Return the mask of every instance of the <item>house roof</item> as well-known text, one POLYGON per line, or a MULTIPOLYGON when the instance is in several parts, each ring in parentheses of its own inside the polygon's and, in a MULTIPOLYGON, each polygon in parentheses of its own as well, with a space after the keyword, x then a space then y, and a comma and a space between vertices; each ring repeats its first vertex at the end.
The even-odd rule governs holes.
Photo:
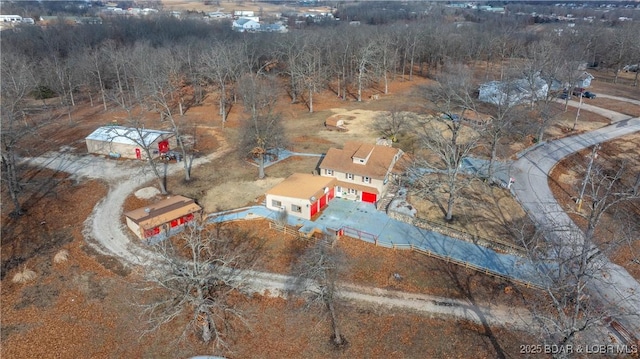
POLYGON ((259 23, 251 19, 245 18, 240 18, 234 21, 236 27, 237 26, 243 26, 247 24, 254 26, 259 24, 259 23))
POLYGON ((366 144, 355 142, 347 142, 342 149, 330 148, 321 163, 319 168, 332 170, 345 173, 349 173, 379 179, 384 179, 396 159, 395 155, 402 155, 402 151, 396 148, 379 145, 366 144), (365 163, 353 163, 353 157, 360 158, 365 158, 369 156, 365 163))
POLYGON ((313 197, 319 198, 324 192, 325 187, 333 187, 337 181, 335 178, 303 173, 294 173, 283 181, 266 192, 267 195, 274 195, 302 199, 309 199, 313 197))
POLYGON ((87 140, 91 140, 124 144, 140 146, 149 146, 160 137, 165 136, 174 135, 170 132, 166 131, 143 129, 130 128, 121 126, 104 126, 98 128, 85 138, 87 140))
POLYGON ((148 206, 140 208, 125 213, 123 214, 144 229, 149 229, 182 217, 186 215, 200 211, 202 208, 192 199, 178 195, 167 198, 163 200, 148 206))

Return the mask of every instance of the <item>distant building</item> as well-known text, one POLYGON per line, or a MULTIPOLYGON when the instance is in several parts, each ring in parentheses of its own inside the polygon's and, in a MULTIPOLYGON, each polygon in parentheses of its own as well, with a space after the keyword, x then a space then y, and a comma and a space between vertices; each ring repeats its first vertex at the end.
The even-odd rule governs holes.
POLYGON ((549 86, 545 80, 537 76, 531 82, 527 79, 519 79, 511 81, 493 81, 482 84, 479 89, 478 99, 483 102, 490 103, 496 105, 513 105, 528 101, 535 101, 546 97, 549 91, 549 86))
POLYGON ((235 10, 233 13, 233 17, 237 19, 239 18, 248 17, 253 17, 255 16, 254 11, 240 10, 235 10))
POLYGON ((24 20, 23 19, 21 16, 17 15, 0 15, 0 23, 10 23, 15 24, 20 23, 24 20))
POLYGON ((589 73, 585 71, 580 75, 576 81, 575 86, 575 87, 582 88, 586 88, 590 87, 591 83, 591 82, 595 77, 589 73))
POLYGON ((239 18, 241 19, 234 20, 232 24, 232 29, 235 31, 241 32, 250 31, 255 31, 259 29, 260 29, 260 24, 257 22, 253 20, 245 18, 239 18))

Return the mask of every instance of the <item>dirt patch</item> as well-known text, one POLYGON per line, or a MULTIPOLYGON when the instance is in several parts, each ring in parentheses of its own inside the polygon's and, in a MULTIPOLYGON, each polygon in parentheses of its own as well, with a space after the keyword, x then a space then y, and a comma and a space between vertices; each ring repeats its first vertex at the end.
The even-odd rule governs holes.
POLYGON ((205 196, 201 199, 200 203, 208 213, 237 208, 245 206, 251 202, 255 205, 257 198, 264 194, 267 190, 284 180, 284 178, 273 178, 269 177, 261 180, 233 182, 225 183, 215 187, 208 191, 205 196))
MULTIPOLYGON (((26 262, 36 255, 52 257, 55 252, 81 234, 81 224, 86 216, 106 192, 105 186, 98 181, 90 181, 80 184, 70 179, 68 175, 59 173, 44 169, 28 171, 32 184, 40 183, 40 186, 28 186, 23 197, 26 214, 17 218, 9 218, 6 211, 2 211, 2 278, 15 267, 26 262)), ((11 203, 4 189, 2 193, 2 203, 11 203)))
POLYGON ((15 309, 20 310, 30 306, 35 306, 36 308, 43 309, 50 307, 57 298, 59 294, 59 290, 51 284, 37 284, 32 286, 28 286, 22 289, 21 298, 19 302, 14 305, 15 309))
POLYGON ((511 226, 527 219, 526 214, 518 202, 511 195, 508 190, 496 186, 492 186, 478 180, 474 180, 468 185, 461 189, 460 195, 454 205, 454 221, 450 223, 444 222, 446 203, 448 195, 437 190, 427 195, 418 195, 414 190, 410 191, 408 199, 417 211, 417 217, 440 226, 448 227, 490 240, 494 238, 513 243, 513 238, 509 230, 511 226))

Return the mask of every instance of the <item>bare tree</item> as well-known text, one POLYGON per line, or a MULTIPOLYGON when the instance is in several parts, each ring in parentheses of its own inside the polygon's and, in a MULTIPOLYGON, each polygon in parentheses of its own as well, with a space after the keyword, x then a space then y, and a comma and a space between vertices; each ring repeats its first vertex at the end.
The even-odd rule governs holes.
POLYGON ((517 103, 512 100, 520 90, 516 84, 517 79, 513 80, 505 80, 501 82, 500 90, 502 94, 492 100, 496 100, 489 105, 489 110, 487 113, 492 117, 482 124, 481 131, 489 145, 490 159, 487 177, 491 180, 495 172, 495 163, 497 159, 501 140, 506 136, 511 135, 514 128, 514 123, 519 115, 522 115, 517 103))
POLYGON ((394 107, 389 111, 376 115, 372 123, 372 128, 383 136, 392 140, 392 142, 398 142, 400 137, 404 136, 407 132, 416 123, 417 119, 416 114, 407 111, 403 111, 396 107, 394 107))
POLYGON ((331 341, 337 347, 342 347, 348 344, 341 330, 339 323, 338 315, 335 304, 338 291, 338 287, 337 283, 341 273, 345 268, 345 256, 335 244, 334 240, 324 236, 307 249, 299 259, 295 269, 298 280, 295 287, 296 292, 307 295, 310 304, 319 304, 325 309, 330 318, 332 330, 331 341))
POLYGON ((207 226, 202 222, 191 222, 175 241, 165 240, 154 245, 156 252, 160 258, 160 264, 147 273, 148 285, 147 290, 162 290, 162 297, 145 306, 145 311, 151 325, 149 331, 154 331, 164 325, 169 325, 179 318, 188 318, 181 339, 186 338, 189 333, 195 333, 205 343, 213 342, 216 349, 224 349, 228 347, 228 339, 233 328, 240 326, 246 326, 248 322, 242 311, 236 308, 234 304, 246 285, 246 273, 241 269, 250 269, 256 261, 260 244, 258 239, 246 233, 241 233, 218 226, 207 226))
POLYGON ((292 72, 296 73, 306 91, 307 96, 306 101, 308 105, 309 112, 313 112, 313 95, 325 84, 327 80, 326 76, 327 70, 324 59, 322 55, 322 48, 321 44, 322 40, 319 36, 307 36, 304 46, 296 67, 292 68, 292 72))
POLYGON ((638 37, 638 26, 631 23, 619 27, 608 29, 611 34, 608 38, 606 57, 607 66, 614 72, 614 83, 618 82, 620 71, 630 61, 635 60, 638 58, 633 56, 634 48, 637 47, 638 37))
POLYGON ((265 160, 270 151, 276 150, 284 147, 286 142, 284 134, 284 128, 282 124, 280 115, 272 112, 273 106, 277 99, 276 84, 274 80, 257 75, 247 75, 241 80, 240 87, 240 92, 242 96, 245 110, 251 114, 243 125, 240 135, 240 146, 242 156, 251 155, 258 163, 259 172, 258 176, 260 180, 265 177, 265 160))
POLYGON ((11 213, 15 215, 22 215, 23 209, 19 197, 23 190, 18 165, 18 158, 20 147, 20 142, 28 137, 36 127, 27 120, 24 110, 26 98, 35 87, 34 69, 31 63, 20 56, 9 53, 3 53, 1 59, 1 85, 0 89, 2 97, 0 104, 0 114, 2 131, 0 132, 2 169, 2 181, 7 189, 14 207, 11 213))
POLYGON ((377 61, 375 63, 375 71, 382 80, 384 87, 384 94, 389 94, 389 74, 396 70, 395 69, 397 64, 397 48, 393 44, 393 40, 394 40, 388 30, 384 31, 378 31, 376 38, 378 38, 376 42, 378 47, 377 53, 378 53, 377 61))
POLYGON ((219 95, 219 112, 221 119, 223 128, 226 123, 228 114, 231 108, 231 102, 229 90, 232 85, 241 65, 240 61, 236 61, 236 57, 242 55, 242 47, 232 44, 218 42, 213 45, 212 49, 203 56, 205 77, 211 78, 218 89, 219 95))
MULTIPOLYGON (((426 151, 416 157, 415 170, 428 168, 444 174, 447 179, 439 185, 447 195, 447 203, 445 211, 445 221, 452 221, 454 204, 462 187, 459 182, 462 169, 463 160, 478 146, 479 136, 478 132, 464 125, 465 114, 476 110, 473 97, 473 87, 469 71, 461 66, 451 70, 439 79, 439 84, 427 88, 427 93, 438 113, 436 116, 430 116, 422 121, 422 129, 419 139, 420 143, 426 151)), ((417 177, 427 180, 425 176, 420 175, 417 177)), ((433 188, 430 184, 425 188, 433 188)))
POLYGON ((355 49, 353 60, 354 64, 357 90, 357 101, 362 102, 362 92, 365 87, 371 81, 374 70, 374 66, 376 63, 376 59, 378 56, 379 50, 376 43, 367 38, 363 39, 365 43, 360 43, 360 46, 355 49))
POLYGON ((185 82, 187 76, 182 72, 180 61, 170 51, 160 50, 155 58, 138 63, 137 74, 137 82, 139 87, 143 88, 143 101, 154 106, 160 113, 162 119, 170 121, 171 130, 175 136, 178 147, 182 155, 185 181, 191 181, 191 167, 193 156, 190 146, 184 141, 183 130, 184 124, 178 119, 183 119, 185 107, 185 97, 190 96, 184 89, 190 86, 185 82))

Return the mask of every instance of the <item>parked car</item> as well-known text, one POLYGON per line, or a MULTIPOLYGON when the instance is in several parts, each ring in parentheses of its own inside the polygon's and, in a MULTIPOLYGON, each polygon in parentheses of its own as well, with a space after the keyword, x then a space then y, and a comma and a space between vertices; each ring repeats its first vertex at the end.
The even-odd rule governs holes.
POLYGON ((561 99, 570 99, 571 97, 568 92, 564 92, 559 95, 560 100, 561 99))
POLYGON ((572 94, 579 97, 581 94, 585 92, 585 89, 583 88, 579 88, 577 87, 573 89, 572 94))
POLYGON ((581 95, 585 98, 590 98, 588 99, 596 98, 596 94, 593 93, 588 91, 586 91, 581 95))

